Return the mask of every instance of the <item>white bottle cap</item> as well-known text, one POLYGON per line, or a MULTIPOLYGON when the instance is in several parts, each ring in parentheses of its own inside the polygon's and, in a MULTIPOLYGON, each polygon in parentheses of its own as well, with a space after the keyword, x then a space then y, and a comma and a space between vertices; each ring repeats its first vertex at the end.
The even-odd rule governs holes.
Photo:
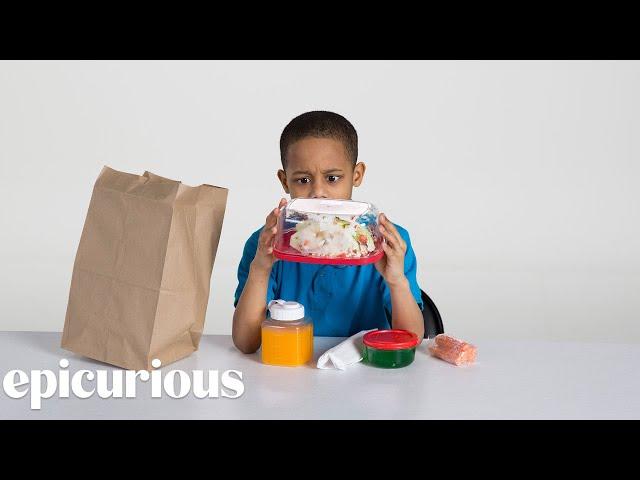
POLYGON ((304 318, 304 306, 298 302, 279 300, 273 300, 269 302, 268 307, 271 318, 275 320, 288 321, 298 320, 304 318))

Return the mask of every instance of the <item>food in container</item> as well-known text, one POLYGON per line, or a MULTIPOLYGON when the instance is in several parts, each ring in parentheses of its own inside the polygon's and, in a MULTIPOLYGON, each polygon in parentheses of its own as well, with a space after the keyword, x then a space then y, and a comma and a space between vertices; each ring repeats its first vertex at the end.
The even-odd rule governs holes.
POLYGON ((278 222, 278 229, 274 245, 274 255, 279 259, 298 262, 343 265, 361 265, 375 262, 384 255, 382 248, 382 237, 378 228, 378 211, 372 204, 360 201, 329 199, 305 199, 300 198, 291 200, 282 210, 278 222))
POLYGON ((367 363, 380 368, 399 368, 404 367, 412 363, 415 357, 415 350, 419 340, 416 334, 407 330, 397 329, 388 329, 371 331, 363 336, 363 360, 367 363))

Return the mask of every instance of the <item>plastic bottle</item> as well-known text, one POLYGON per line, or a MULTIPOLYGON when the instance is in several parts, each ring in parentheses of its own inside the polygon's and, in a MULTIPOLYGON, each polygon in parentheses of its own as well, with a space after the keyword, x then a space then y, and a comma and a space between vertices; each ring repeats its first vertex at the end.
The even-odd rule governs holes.
POLYGON ((303 365, 310 361, 313 355, 313 324, 310 318, 305 317, 304 306, 297 302, 285 301, 280 299, 269 302, 268 308, 270 316, 262 322, 262 362, 269 365, 288 366, 298 366, 303 365))

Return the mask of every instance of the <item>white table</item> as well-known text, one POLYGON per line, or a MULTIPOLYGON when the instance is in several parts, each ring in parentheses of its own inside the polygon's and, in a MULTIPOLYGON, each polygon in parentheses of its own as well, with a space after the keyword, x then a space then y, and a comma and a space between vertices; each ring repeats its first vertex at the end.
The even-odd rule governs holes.
MULTIPOLYGON (((594 344, 559 342, 521 341, 516 342, 492 341, 474 342, 478 347, 478 362, 469 368, 456 367, 427 355, 425 342, 419 346, 414 363, 402 369, 388 370, 357 364, 345 371, 319 370, 311 366, 298 368, 276 367, 261 364, 259 354, 245 355, 235 350, 229 336, 203 336, 199 351, 187 358, 162 368, 163 375, 170 370, 238 370, 243 373, 244 393, 240 398, 197 399, 192 393, 182 399, 152 398, 149 382, 138 382, 136 399, 102 399, 96 395, 87 399, 53 397, 43 400, 41 410, 31 410, 29 395, 21 399, 11 399, 0 388, 0 419, 372 419, 640 419, 640 344, 594 344)), ((112 371, 112 367, 73 354, 60 349, 60 333, 0 332, 0 379, 10 370, 19 369, 30 374, 30 370, 49 369, 58 375, 60 358, 69 359, 71 374, 80 369, 112 371)), ((341 340, 336 338, 315 338, 315 358, 341 340)))

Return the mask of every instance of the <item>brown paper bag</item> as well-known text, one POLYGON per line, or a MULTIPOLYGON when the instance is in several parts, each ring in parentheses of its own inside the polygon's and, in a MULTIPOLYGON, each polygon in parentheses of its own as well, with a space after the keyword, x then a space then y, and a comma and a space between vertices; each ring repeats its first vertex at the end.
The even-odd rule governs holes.
POLYGON ((151 361, 157 358, 165 365, 187 356, 198 349, 203 330, 209 295, 211 273, 220 237, 228 191, 224 188, 207 185, 193 187, 146 172, 141 176, 120 172, 104 166, 95 184, 74 265, 61 346, 65 349, 104 362, 133 370, 152 369, 151 361))

